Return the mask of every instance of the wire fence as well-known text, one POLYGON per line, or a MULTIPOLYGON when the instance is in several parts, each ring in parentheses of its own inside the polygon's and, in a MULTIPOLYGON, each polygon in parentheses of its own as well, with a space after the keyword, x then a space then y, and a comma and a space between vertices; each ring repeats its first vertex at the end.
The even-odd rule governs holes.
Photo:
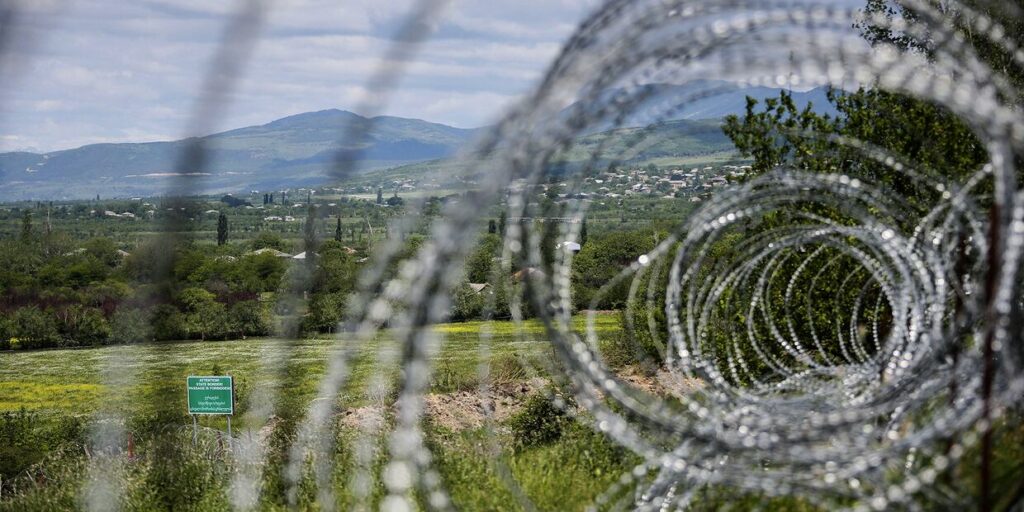
MULTIPOLYGON (((418 226, 424 205, 413 201, 364 269, 339 330, 339 338, 368 342, 385 332, 398 343, 373 355, 381 369, 368 386, 393 398, 393 421, 365 426, 356 442, 353 474, 344 479, 360 508, 370 508, 375 478, 384 483, 383 509, 454 508, 422 428, 435 357, 447 340, 433 326, 445 321, 477 234, 480 212, 504 200, 510 220, 491 285, 506 290, 514 320, 534 315, 543 325, 554 356, 544 366, 523 360, 534 375, 546 375, 572 400, 559 402, 566 412, 637 455, 643 461, 595 500, 594 508, 686 509, 706 486, 722 485, 765 495, 797 495, 826 508, 838 503, 855 510, 955 506, 965 494, 940 477, 973 449, 980 450, 981 509, 991 510, 991 427, 1024 397, 1020 262, 1024 240, 1024 201, 1015 167, 1024 148, 1024 126, 1014 82, 980 53, 997 51, 1013 66, 1024 66, 1024 52, 999 21, 1020 18, 1013 6, 901 1, 915 16, 892 16, 824 1, 719 0, 706 2, 609 0, 584 19, 535 88, 457 158, 478 177, 477 191, 445 206, 423 246, 408 257, 402 237, 418 226), (609 368, 593 312, 584 333, 573 328, 572 252, 558 252, 552 262, 541 248, 546 229, 557 229, 559 240, 579 241, 589 202, 538 203, 530 191, 556 178, 578 195, 585 179, 618 163, 602 143, 586 146, 587 163, 567 171, 558 159, 585 135, 646 120, 626 144, 633 149, 651 143, 657 128, 688 104, 738 90, 732 85, 799 86, 866 84, 941 105, 969 127, 988 152, 988 163, 962 181, 923 171, 910 155, 792 125, 785 134, 835 145, 909 183, 901 191, 880 180, 782 165, 739 185, 722 189, 600 290, 628 286, 627 331, 631 350, 648 353, 673 382, 700 382, 691 392, 667 398, 638 389, 609 368), (928 59, 911 58, 893 44, 863 45, 861 26, 930 42, 928 59), (671 97, 655 96, 651 83, 692 84, 671 97), (829 331, 816 316, 815 301, 829 305, 829 331), (382 438, 387 451, 383 465, 371 453, 382 438), (396 382, 384 368, 400 367, 396 382)), ((352 351, 332 350, 314 398, 300 417, 284 472, 290 505, 295 506, 313 456, 312 481, 321 510, 336 508, 335 432, 339 395, 351 377, 352 351)), ((247 397, 245 425, 232 444, 231 505, 242 510, 258 506, 269 448, 259 434, 282 404, 280 389, 299 334, 287 329, 259 364, 276 378, 247 397)), ((184 134, 204 135, 222 118, 267 15, 268 1, 245 0, 227 21, 184 134)), ((384 111, 408 66, 445 12, 443 0, 419 0, 366 85, 374 94, 356 110, 371 116, 384 111)), ((127 433, 117 411, 98 411, 83 507, 103 511, 116 507, 120 484, 103 447, 121 446, 127 433)), ((180 156, 169 196, 183 202, 200 193, 209 163, 204 139, 196 138, 180 156)), ((363 155, 346 149, 322 172, 337 183, 349 178, 363 155)), ((311 277, 307 271, 279 293, 278 300, 300 314, 311 277)), ((0 64, 4 63, 19 3, 0 3, 0 64)), ((104 384, 123 386, 142 376, 124 374, 127 355, 106 360, 104 384)), ((500 457, 493 463, 522 508, 535 507, 500 457)), ((366 140, 374 125, 350 124, 338 135, 346 144, 366 140)), ((172 247, 185 234, 180 218, 170 217, 163 235, 172 247)), ((482 329, 477 350, 488 355, 495 340, 482 329)), ((174 252, 166 251, 160 269, 170 279, 174 252)), ((481 393, 490 385, 490 368, 480 367, 481 393)), ((501 444, 493 422, 487 442, 501 444)))

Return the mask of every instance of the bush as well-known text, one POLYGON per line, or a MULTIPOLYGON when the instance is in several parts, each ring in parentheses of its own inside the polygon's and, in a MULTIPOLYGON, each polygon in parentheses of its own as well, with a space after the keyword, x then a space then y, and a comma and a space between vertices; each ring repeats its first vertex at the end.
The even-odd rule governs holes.
POLYGON ((186 337, 186 333, 183 326, 184 322, 183 316, 173 305, 163 304, 158 306, 154 309, 152 319, 153 337, 157 340, 179 340, 186 337))
POLYGON ((23 407, 20 411, 0 413, 0 475, 4 484, 39 462, 52 451, 67 443, 81 442, 85 431, 83 424, 78 418, 66 416, 56 420, 45 421, 36 413, 29 413, 23 407))
POLYGON ((12 348, 23 348, 27 349, 53 347, 58 346, 61 340, 54 316, 34 307, 25 307, 17 310, 12 317, 12 323, 14 327, 14 337, 18 338, 19 342, 17 347, 12 343, 12 348))
POLYGON ((71 339, 73 345, 94 345, 106 343, 110 337, 111 329, 109 324, 101 311, 94 308, 84 308, 70 331, 71 339))
POLYGON ((16 334, 12 322, 5 316, 0 316, 0 350, 8 350, 11 348, 10 343, 12 338, 16 338, 16 334))
POLYGON ((532 395, 528 400, 522 410, 509 419, 509 424, 514 440, 514 447, 518 450, 552 443, 562 437, 563 433, 573 421, 556 401, 565 401, 558 395, 550 396, 546 393, 532 395))
POLYGON ((289 243, 283 240, 281 236, 275 233, 269 232, 261 232, 251 243, 252 250, 257 250, 267 248, 278 250, 284 252, 289 252, 291 248, 289 243))
POLYGON ((512 354, 501 354, 492 359, 489 366, 489 377, 491 384, 510 384, 519 382, 528 379, 530 375, 527 369, 516 355, 512 354))
POLYGON ((451 320, 456 321, 463 321, 476 319, 480 318, 484 308, 485 293, 489 293, 487 288, 482 292, 476 292, 470 287, 468 282, 463 282, 455 291, 452 305, 451 320))

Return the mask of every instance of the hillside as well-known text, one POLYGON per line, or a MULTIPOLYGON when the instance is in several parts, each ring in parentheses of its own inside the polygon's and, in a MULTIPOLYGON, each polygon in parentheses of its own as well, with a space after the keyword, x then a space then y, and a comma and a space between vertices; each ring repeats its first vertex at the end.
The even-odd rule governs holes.
MULTIPOLYGON (((267 124, 233 130, 204 137, 210 151, 210 159, 202 185, 207 192, 276 188, 322 181, 322 169, 332 161, 338 150, 360 149, 365 160, 359 166, 360 170, 391 167, 407 163, 447 157, 471 138, 474 131, 419 120, 390 117, 368 119, 346 111, 326 110, 287 117, 267 124), (373 122, 373 129, 368 139, 362 143, 340 144, 339 139, 348 122, 358 126, 373 122)), ((42 154, 20 152, 0 154, 0 181, 3 185, 4 199, 39 198, 83 198, 99 194, 105 197, 162 194, 175 171, 194 172, 190 169, 177 169, 177 161, 188 141, 146 143, 96 144, 75 149, 42 154)))
MULTIPOLYGON (((442 174, 454 172, 445 160, 466 144, 481 129, 462 129, 415 119, 383 116, 370 119, 343 110, 325 110, 286 117, 263 125, 236 129, 204 137, 210 156, 197 192, 214 193, 265 190, 326 183, 325 173, 340 150, 361 150, 358 172, 374 171, 374 175, 407 175, 424 170, 442 174), (346 126, 367 127, 372 123, 367 140, 340 142, 346 126)), ((763 87, 741 87, 725 82, 700 81, 685 85, 654 84, 642 87, 645 97, 618 126, 644 126, 648 128, 614 128, 611 124, 596 123, 575 145, 557 158, 556 164, 568 170, 587 160, 600 147, 602 163, 614 160, 630 162, 662 161, 731 151, 732 145, 719 128, 722 116, 744 113, 747 95, 759 100, 778 95, 779 89, 763 87)), ((0 154, 0 200, 106 197, 154 196, 165 193, 176 172, 197 172, 193 169, 179 169, 178 159, 189 141, 101 144, 42 154, 19 152, 0 154)), ((811 103, 819 113, 836 114, 826 98, 824 88, 792 93, 799 106, 811 103)), ((575 104, 566 109, 566 113, 583 106, 575 104)))
MULTIPOLYGON (((722 131, 720 120, 674 120, 642 128, 621 128, 583 136, 570 147, 552 158, 550 165, 553 172, 571 172, 591 163, 596 168, 603 168, 610 164, 641 165, 652 163, 659 165, 694 165, 698 162, 731 161, 737 158, 733 144, 722 131)), ((452 178, 472 178, 472 167, 455 160, 441 159, 424 162, 420 162, 368 173, 355 180, 376 183, 381 181, 413 179, 423 182, 452 183, 452 178)))

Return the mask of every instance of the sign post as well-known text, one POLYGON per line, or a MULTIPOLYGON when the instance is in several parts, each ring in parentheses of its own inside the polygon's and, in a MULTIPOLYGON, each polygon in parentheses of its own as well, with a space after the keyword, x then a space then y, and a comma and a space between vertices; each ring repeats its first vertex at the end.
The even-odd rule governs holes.
POLYGON ((228 427, 228 433, 230 437, 230 421, 234 411, 234 400, 233 377, 229 376, 187 376, 187 393, 188 413, 193 416, 194 434, 194 445, 197 441, 198 435, 197 415, 227 415, 228 427))

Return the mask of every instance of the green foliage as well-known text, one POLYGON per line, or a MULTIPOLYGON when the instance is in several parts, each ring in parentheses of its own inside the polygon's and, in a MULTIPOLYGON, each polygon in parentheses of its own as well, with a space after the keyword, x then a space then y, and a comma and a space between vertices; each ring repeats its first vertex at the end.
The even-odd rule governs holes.
POLYGON ((264 253, 262 254, 248 254, 241 257, 227 270, 225 277, 235 291, 256 292, 272 292, 277 290, 285 273, 287 265, 285 260, 271 254, 264 253))
POLYGON ((273 328, 271 315, 268 308, 258 300, 239 301, 232 305, 228 312, 233 332, 245 336, 266 336, 272 333, 273 328))
POLYGON ((11 412, 0 412, 0 479, 6 487, 13 478, 21 476, 33 466, 42 462, 49 453, 67 445, 81 443, 86 429, 77 416, 66 416, 48 420, 39 414, 22 409, 11 412))
POLYGON ((463 321, 481 318, 480 317, 485 305, 485 294, 490 294, 489 287, 480 292, 476 291, 470 287, 468 282, 462 282, 454 292, 453 296, 452 311, 450 317, 452 321, 463 321))
POLYGON ((290 244, 287 243, 279 234, 267 231, 259 233, 251 242, 251 247, 253 251, 261 249, 268 248, 284 252, 287 252, 291 250, 290 244))
POLYGON ((317 211, 316 207, 312 202, 307 207, 307 215, 304 227, 304 249, 306 252, 306 263, 312 265, 315 258, 314 252, 318 250, 318 241, 316 232, 317 220, 317 211))
POLYGON ((177 308, 169 304, 162 304, 155 307, 152 314, 153 337, 158 340, 177 340, 185 338, 188 334, 184 316, 177 308))
POLYGON ((496 260, 500 257, 500 253, 502 246, 502 240, 497 234, 489 233, 481 237, 473 251, 467 259, 466 264, 466 271, 469 282, 476 283, 486 283, 492 281, 496 260))
POLYGON ((330 332, 334 330, 343 317, 345 309, 347 294, 325 292, 312 295, 309 301, 307 314, 303 317, 302 330, 309 333, 316 332, 330 332))
POLYGON ((397 191, 393 196, 387 199, 386 204, 392 207, 399 207, 404 205, 404 199, 398 196, 397 191))
POLYGON ((113 342, 118 343, 137 343, 152 340, 152 329, 150 325, 150 314, 145 310, 134 308, 119 308, 115 312, 111 319, 111 332, 110 337, 113 342))
POLYGON ((21 240, 23 243, 27 243, 31 240, 33 235, 32 220, 31 210, 26 209, 23 214, 21 236, 21 240))
POLYGON ((222 246, 227 243, 229 230, 228 225, 228 219, 226 214, 222 211, 218 214, 217 233, 217 245, 222 246))
POLYGON ((332 240, 322 244, 317 262, 318 267, 314 276, 313 292, 327 292, 334 293, 349 292, 354 289, 359 270, 351 250, 340 243, 332 240))
POLYGON ((60 330, 64 339, 63 346, 95 345, 107 342, 111 335, 111 328, 104 314, 99 309, 72 305, 59 312, 57 316, 61 319, 60 330))
POLYGON ((23 348, 28 349, 54 347, 60 345, 61 337, 54 316, 45 312, 34 306, 19 308, 11 318, 13 337, 18 339, 18 344, 11 343, 11 348, 23 348))
MULTIPOLYGON (((741 153, 754 158, 753 171, 762 173, 782 165, 807 172, 844 174, 874 185, 924 212, 941 198, 942 189, 923 187, 879 158, 857 145, 843 142, 852 139, 895 156, 898 161, 913 164, 915 172, 937 182, 963 183, 987 161, 986 150, 964 122, 943 107, 911 97, 874 88, 863 88, 851 93, 829 91, 828 98, 839 114, 834 118, 818 115, 809 108, 798 110, 787 92, 760 104, 749 97, 745 116, 728 116, 723 129, 741 153)), ((759 301, 777 319, 789 315, 806 321, 787 326, 797 339, 812 339, 812 333, 839 333, 839 313, 850 309, 858 294, 865 293, 865 301, 873 301, 880 292, 857 262, 826 249, 825 255, 808 265, 799 281, 790 286, 797 294, 787 301, 777 289, 759 301), (808 276, 817 276, 817 287, 812 287, 808 276)), ((704 336, 705 349, 714 356, 721 372, 738 385, 776 377, 761 357, 745 358, 749 365, 730 373, 727 356, 734 339, 739 352, 753 351, 742 331, 747 313, 731 310, 730 300, 743 304, 749 300, 742 290, 728 290, 711 316, 714 327, 704 336)), ((831 219, 840 224, 849 220, 833 208, 821 204, 799 203, 765 217, 755 229, 739 229, 717 242, 705 272, 713 272, 732 258, 741 257, 742 240, 781 225, 802 221, 799 213, 805 212, 831 219)), ((871 44, 892 44, 905 51, 931 55, 931 44, 885 28, 863 24, 858 26, 871 44)), ((868 1, 867 12, 913 20, 918 14, 897 2, 868 1)), ((824 365, 850 359, 845 347, 829 335, 817 356, 824 365)), ((792 363, 792 357, 784 347, 769 343, 761 348, 783 365, 792 363)), ((791 258, 775 270, 781 275, 794 274, 801 258, 791 258)), ((887 219, 909 233, 915 228, 915 217, 887 219)), ((888 327, 885 307, 876 317, 861 319, 865 322, 878 320, 883 336, 888 327)), ((956 11, 949 13, 955 29, 974 39, 969 30, 963 31, 956 11)), ((1000 61, 999 52, 982 49, 982 58, 991 62, 1000 61)), ((991 189, 990 182, 974 189, 983 203, 991 189)), ((755 329, 762 327, 759 318, 751 319, 755 329)), ((1002 67, 1013 74, 1021 70, 1002 67)))
POLYGON ((565 411, 566 404, 565 399, 557 395, 551 396, 545 393, 540 393, 529 397, 521 410, 507 421, 513 437, 514 446, 520 450, 552 443, 558 440, 572 421, 565 411), (561 408, 555 401, 561 402, 561 408))
MULTIPOLYGON (((647 230, 613 232, 605 235, 592 237, 575 257, 572 266, 574 303, 578 309, 587 309, 599 290, 623 270, 636 262, 639 256, 648 252, 654 248, 656 238, 661 239, 666 235, 647 230)), ((630 283, 628 279, 601 295, 596 305, 596 309, 621 309, 626 305, 630 283)))
POLYGON ((185 333, 189 337, 197 337, 202 340, 209 338, 214 339, 223 338, 227 333, 227 316, 225 306, 217 301, 213 293, 201 288, 186 288, 177 298, 182 307, 185 333))

